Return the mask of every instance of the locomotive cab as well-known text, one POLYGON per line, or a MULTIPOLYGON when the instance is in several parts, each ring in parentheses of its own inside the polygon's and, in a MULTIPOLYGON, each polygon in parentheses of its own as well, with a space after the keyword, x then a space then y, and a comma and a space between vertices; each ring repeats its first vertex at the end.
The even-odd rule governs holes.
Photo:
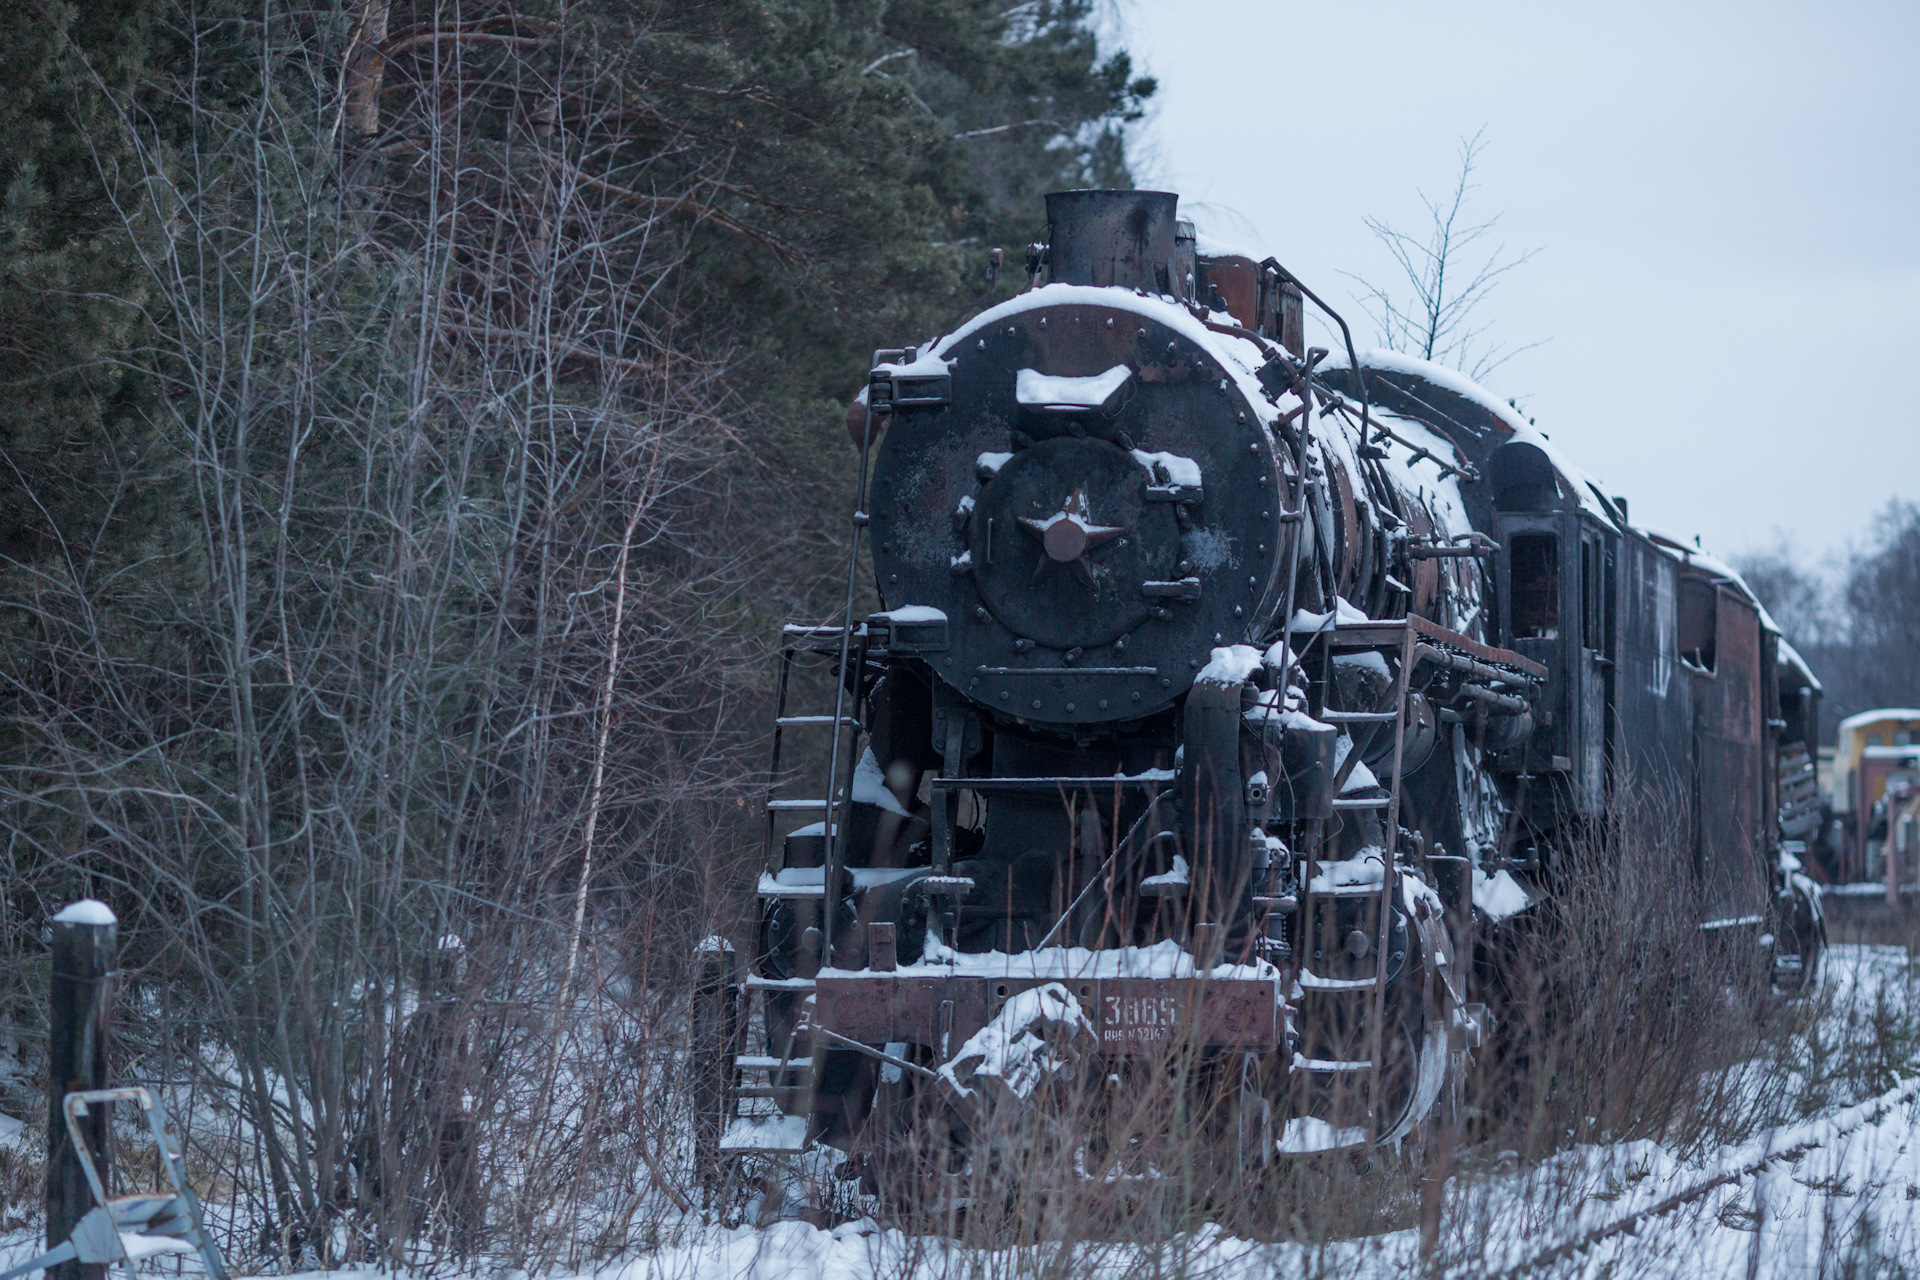
POLYGON ((1606 771, 1618 608, 1617 530, 1585 507, 1577 481, 1563 474, 1538 444, 1515 439, 1496 449, 1488 463, 1486 483, 1492 491, 1495 538, 1502 548, 1497 577, 1499 630, 1505 644, 1545 665, 1550 674, 1532 742, 1501 763, 1522 775, 1553 775, 1572 813, 1588 819, 1603 813, 1607 800, 1606 771))

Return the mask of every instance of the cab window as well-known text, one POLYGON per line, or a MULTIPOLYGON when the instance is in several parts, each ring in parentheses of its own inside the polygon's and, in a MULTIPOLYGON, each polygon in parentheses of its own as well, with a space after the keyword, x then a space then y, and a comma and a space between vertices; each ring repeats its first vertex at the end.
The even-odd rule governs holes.
POLYGON ((1712 582, 1683 577, 1679 585, 1678 615, 1679 649, 1682 659, 1701 671, 1711 672, 1715 669, 1718 589, 1712 582))
POLYGON ((1559 570, 1558 537, 1549 533, 1518 533, 1509 538, 1511 632, 1514 639, 1551 638, 1559 633, 1559 570))

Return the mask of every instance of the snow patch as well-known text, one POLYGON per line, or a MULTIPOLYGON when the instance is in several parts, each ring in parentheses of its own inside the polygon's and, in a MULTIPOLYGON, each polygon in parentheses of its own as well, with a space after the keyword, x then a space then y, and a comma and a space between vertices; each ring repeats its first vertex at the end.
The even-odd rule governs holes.
POLYGON ((920 377, 935 376, 949 372, 952 362, 935 354, 933 347, 923 350, 913 362, 884 362, 875 366, 875 372, 883 372, 898 376, 920 377))
POLYGON ((903 817, 912 816, 887 786, 884 774, 870 746, 862 754, 852 782, 852 798, 854 802, 872 805, 903 817))
POLYGON ((1261 667, 1263 655, 1260 650, 1248 645, 1239 644, 1211 649, 1211 661, 1195 676, 1195 681, 1234 686, 1242 685, 1261 667))
POLYGON ((1153 322, 1181 337, 1218 362, 1229 381, 1236 387, 1251 413, 1262 423, 1271 424, 1280 412, 1269 402, 1256 373, 1267 361, 1267 352, 1255 341, 1210 330, 1183 305, 1169 298, 1141 295, 1124 288, 1053 283, 1022 293, 975 316, 956 331, 939 340, 936 351, 949 354, 982 333, 1039 311, 1058 306, 1095 306, 1132 314, 1153 322))
MULTIPOLYGON (((1168 979, 1207 976, 1216 979, 1278 980, 1279 970, 1265 960, 1246 964, 1225 964, 1209 969, 1196 968, 1192 956, 1170 938, 1152 945, 1094 950, 1078 947, 1051 947, 1011 955, 999 952, 959 952, 942 947, 936 960, 900 966, 898 973, 932 976, 956 975, 1064 981, 1136 978, 1168 979)), ((831 975, 841 971, 826 969, 821 972, 831 975)))
POLYGON ((1531 898, 1504 867, 1491 876, 1476 868, 1473 874, 1473 905, 1493 922, 1508 918, 1531 906, 1531 898))
POLYGON ((1026 1100, 1047 1079, 1058 1074, 1071 1079, 1074 1060, 1070 1049, 1059 1041, 1085 1036, 1097 1043, 1098 1031, 1077 998, 1061 983, 1051 982, 1013 995, 994 1018, 967 1040, 958 1053, 940 1068, 940 1074, 961 1096, 971 1096, 982 1077, 997 1078, 1012 1095, 1026 1100), (962 1082, 963 1070, 971 1083, 962 1082))
POLYGON ((1341 795, 1346 796, 1360 791, 1382 787, 1377 777, 1364 761, 1356 762, 1341 790, 1341 795))
POLYGON ((932 606, 922 605, 904 605, 872 616, 898 622, 913 623, 936 622, 947 621, 947 616, 943 610, 932 606))
POLYGON ((1358 886, 1376 886, 1384 883, 1384 849, 1379 846, 1367 846, 1345 861, 1322 861, 1318 863, 1318 871, 1309 884, 1309 893, 1329 893, 1338 888, 1358 886))
POLYGON ((1281 1136, 1277 1141, 1277 1150, 1284 1154, 1303 1154, 1344 1149, 1365 1144, 1367 1136, 1366 1129, 1358 1127, 1336 1127, 1316 1117, 1302 1116, 1289 1119, 1281 1136))
MULTIPOLYGON (((1345 795, 1361 790, 1380 786, 1377 777, 1363 761, 1356 761, 1341 790, 1341 794, 1345 795)), ((1334 775, 1338 775, 1348 755, 1353 749, 1353 739, 1349 733, 1343 732, 1335 745, 1333 767, 1334 775)))
POLYGON ((89 898, 79 900, 67 906, 53 917, 53 922, 91 926, 109 926, 117 924, 117 917, 105 904, 97 900, 89 898))
POLYGON ((1295 634, 1315 634, 1332 628, 1337 625, 1362 624, 1373 620, 1342 597, 1336 596, 1336 609, 1326 612, 1315 612, 1302 609, 1295 612, 1290 629, 1295 634))
POLYGON ((1373 651, 1339 654, 1334 657, 1335 665, 1361 667, 1375 672, 1384 679, 1391 679, 1391 674, 1383 654, 1373 651))
POLYGON ((1179 455, 1161 451, 1151 452, 1136 448, 1131 451, 1132 455, 1149 473, 1158 479, 1157 465, 1164 468, 1168 479, 1168 483, 1183 487, 1201 487, 1203 482, 1202 473, 1198 463, 1192 459, 1179 455))
POLYGON ((1184 886, 1190 883, 1190 868, 1183 855, 1175 854, 1171 870, 1145 878, 1140 882, 1142 887, 1151 886, 1184 886))
POLYGON ((719 1142, 719 1150, 800 1152, 806 1148, 809 1123, 807 1116, 782 1115, 742 1117, 733 1120, 719 1142))
POLYGON ((1130 377, 1132 370, 1127 365, 1117 365, 1098 375, 1082 377, 1048 375, 1030 368, 1018 369, 1016 376, 1016 399, 1023 406, 1070 410, 1095 409, 1105 404, 1130 377))

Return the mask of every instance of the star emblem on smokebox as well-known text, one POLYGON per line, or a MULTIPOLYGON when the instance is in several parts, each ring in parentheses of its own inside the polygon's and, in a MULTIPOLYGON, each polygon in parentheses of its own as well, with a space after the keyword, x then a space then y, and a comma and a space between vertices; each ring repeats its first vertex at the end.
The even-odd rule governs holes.
POLYGON ((1045 553, 1036 566, 1033 581, 1038 583, 1052 562, 1070 564, 1083 584, 1091 590, 1095 585, 1091 571, 1084 557, 1087 551, 1126 532, 1122 527, 1096 525, 1090 522, 1088 505, 1081 488, 1075 487, 1057 512, 1043 519, 1021 517, 1018 522, 1040 541, 1045 553))

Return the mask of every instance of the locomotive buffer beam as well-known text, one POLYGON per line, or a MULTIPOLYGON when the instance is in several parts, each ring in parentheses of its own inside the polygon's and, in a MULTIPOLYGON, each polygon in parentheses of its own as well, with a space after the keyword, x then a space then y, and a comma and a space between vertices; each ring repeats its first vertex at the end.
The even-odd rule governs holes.
POLYGON ((813 1023, 834 1033, 834 1038, 873 1044, 899 1043, 929 1045, 945 1056, 956 1052, 1021 991, 1059 982, 1075 995, 1097 1031, 1101 1053, 1117 1056, 1146 1056, 1189 1045, 1268 1052, 1280 1048, 1284 1027, 1278 977, 1201 975, 1187 978, 1077 978, 1070 976, 1000 976, 940 970, 936 965, 890 971, 821 969, 816 981, 813 1023))

